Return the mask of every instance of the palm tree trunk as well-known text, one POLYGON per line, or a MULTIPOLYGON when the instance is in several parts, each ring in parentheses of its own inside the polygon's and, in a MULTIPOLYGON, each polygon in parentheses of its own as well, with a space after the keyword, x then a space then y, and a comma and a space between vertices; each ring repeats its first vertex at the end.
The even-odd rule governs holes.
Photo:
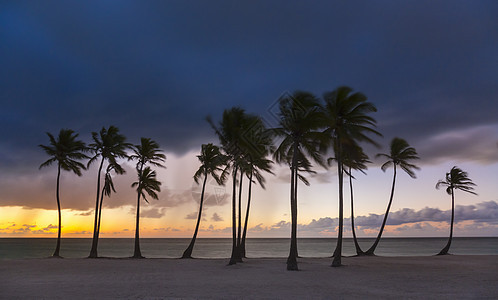
POLYGON ((297 175, 297 149, 298 151, 297 143, 294 143, 294 148, 292 161, 291 172, 291 190, 290 194, 291 216, 291 238, 290 251, 289 256, 287 260, 287 270, 298 270, 297 255, 297 204, 295 190, 295 186, 297 175))
POLYGON ((250 209, 251 197, 252 180, 253 176, 253 172, 252 167, 250 171, 251 171, 249 179, 248 194, 247 206, 245 219, 243 233, 239 251, 242 258, 246 258, 246 252, 245 245, 247 230, 249 214, 250 209))
POLYGON ((104 161, 104 157, 103 156, 98 170, 97 187, 96 205, 95 210, 94 230, 93 233, 92 246, 88 258, 94 258, 98 257, 97 249, 98 239, 97 228, 98 224, 99 206, 100 181, 100 176, 104 161))
POLYGON ((144 164, 142 162, 139 172, 139 185, 138 185, 140 189, 137 193, 138 194, 137 199, 137 206, 136 221, 135 242, 134 250, 134 254, 132 258, 145 258, 141 255, 140 244, 139 232, 140 210, 140 199, 142 183, 142 177, 141 179, 144 164))
POLYGON ((387 207, 386 211, 380 230, 376 239, 374 243, 365 253, 367 255, 374 255, 374 252, 380 240, 385 226, 387 221, 388 216, 394 195, 396 178, 396 164, 394 164, 394 169, 392 187, 389 203, 387 207))
POLYGON ((242 205, 242 198, 243 176, 244 178, 242 169, 240 172, 239 192, 238 209, 238 227, 237 231, 238 231, 237 235, 236 256, 237 262, 243 262, 240 248, 241 242, 241 238, 242 232, 241 234, 242 225, 241 227, 242 211, 241 209, 242 205))
POLYGON ((199 211, 198 215, 197 222, 193 236, 191 241, 189 245, 185 251, 184 252, 181 258, 192 258, 192 253, 196 239, 202 215, 202 213, 204 197, 205 188, 207 180, 207 173, 204 173, 205 177, 203 183, 201 195, 199 211))
POLYGON ((98 219, 97 234, 96 245, 96 249, 98 249, 98 241, 100 232, 101 218, 101 213, 103 204, 104 194, 104 187, 101 192, 100 203, 99 208, 98 219))
POLYGON ((295 173, 294 180, 294 190, 295 208, 294 216, 295 220, 294 221, 296 225, 296 244, 294 248, 296 258, 299 258, 297 243, 297 227, 298 219, 297 215, 298 211, 297 205, 298 193, 298 185, 299 179, 298 175, 298 171, 297 168, 295 173))
POLYGON ((338 238, 336 248, 334 251, 333 258, 332 267, 338 267, 342 265, 341 261, 342 257, 342 248, 343 226, 343 169, 341 153, 342 149, 339 143, 337 156, 338 168, 338 172, 339 194, 339 215, 338 234, 338 238))
POLYGON ((236 167, 234 167, 233 174, 233 181, 232 202, 232 251, 230 259, 228 265, 232 265, 237 263, 236 255, 236 250, 237 252, 236 245, 236 193, 236 183, 237 173, 238 171, 236 167))
POLYGON ((351 225, 353 238, 357 255, 360 256, 365 254, 362 250, 357 240, 357 238, 355 230, 354 219, 354 215, 353 188, 352 178, 351 171, 351 167, 349 167, 349 177, 350 189, 351 209, 351 225))
POLYGON ((60 180, 61 167, 59 162, 58 167, 58 171, 56 189, 56 197, 58 209, 58 236, 55 250, 52 256, 55 257, 61 257, 60 254, 61 234, 61 209, 59 192, 60 180))
POLYGON ((451 189, 452 203, 452 211, 450 229, 450 235, 447 244, 438 254, 439 255, 447 255, 451 245, 453 233, 454 215, 454 189, 451 189))

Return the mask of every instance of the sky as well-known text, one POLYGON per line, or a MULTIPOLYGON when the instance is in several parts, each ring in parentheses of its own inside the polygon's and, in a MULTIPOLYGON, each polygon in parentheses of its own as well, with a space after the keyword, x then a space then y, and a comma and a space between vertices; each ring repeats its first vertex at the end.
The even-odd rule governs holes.
MULTIPOLYGON (((280 95, 298 90, 308 91, 319 97, 343 84, 365 94, 379 109, 373 116, 383 137, 377 139, 382 148, 365 147, 372 158, 378 152, 387 152, 392 137, 405 138, 419 153, 417 180, 399 172, 393 204, 384 236, 448 236, 451 200, 444 190, 435 190, 435 184, 455 165, 465 170, 476 184, 476 196, 457 191, 455 236, 498 236, 498 38, 498 1, 315 1, 311 4, 299 1, 0 1, 0 237, 55 237, 57 230, 57 209, 55 197, 56 167, 37 169, 48 157, 37 145, 48 144, 47 131, 56 135, 61 128, 74 129, 85 142, 91 142, 91 133, 114 124, 134 145, 143 137, 150 137, 159 143, 167 156, 166 169, 157 170, 163 184, 159 199, 141 205, 141 237, 189 237, 192 233, 198 208, 200 188, 191 178, 199 166, 197 157, 202 143, 219 142, 205 119, 209 114, 216 122, 225 109, 237 106, 262 117, 270 127, 277 124, 272 114, 280 95)), ((336 169, 316 167, 309 187, 299 184, 299 237, 331 237, 337 235, 338 198, 336 169)), ((267 188, 254 187, 248 237, 286 237, 290 236, 289 167, 274 165, 274 175, 267 175, 267 188)), ((65 172, 61 180, 61 203, 63 210, 63 237, 91 237, 96 188, 97 168, 92 165, 81 177, 65 172)), ((375 236, 387 205, 392 179, 392 170, 380 171, 383 161, 374 159, 366 175, 358 174, 354 183, 356 225, 360 237, 375 236)), ((130 186, 136 179, 133 163, 124 161, 127 173, 114 179, 117 193, 104 200, 102 237, 133 237, 136 194, 130 186)), ((230 181, 225 188, 208 181, 208 195, 199 237, 230 237, 230 181)), ((346 236, 350 236, 349 218, 350 210, 346 203, 346 236)))

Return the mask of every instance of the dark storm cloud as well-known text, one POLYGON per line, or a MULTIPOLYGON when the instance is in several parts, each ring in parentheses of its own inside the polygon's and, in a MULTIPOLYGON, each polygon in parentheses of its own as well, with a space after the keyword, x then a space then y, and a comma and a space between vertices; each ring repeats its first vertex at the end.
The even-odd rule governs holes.
POLYGON ((182 152, 215 137, 203 118, 210 113, 216 120, 225 108, 239 104, 250 111, 265 115, 267 108, 286 90, 307 89, 319 95, 344 83, 365 93, 378 107, 379 128, 387 138, 400 135, 415 144, 423 143, 426 138, 452 130, 496 123, 498 83, 498 25, 496 1, 382 1, 316 2, 312 5, 301 2, 277 1, 217 2, 195 1, 64 1, 22 2, 12 1, 0 4, 0 147, 0 163, 7 168, 36 167, 44 157, 35 145, 46 142, 45 131, 55 132, 64 127, 76 129, 87 141, 90 132, 111 124, 117 125, 134 142, 141 136, 151 136, 169 151, 182 152))

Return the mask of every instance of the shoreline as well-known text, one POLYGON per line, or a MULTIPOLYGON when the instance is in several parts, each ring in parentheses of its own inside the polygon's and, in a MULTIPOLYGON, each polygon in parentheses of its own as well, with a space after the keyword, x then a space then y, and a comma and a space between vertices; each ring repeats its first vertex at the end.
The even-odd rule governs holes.
POLYGON ((178 298, 273 299, 277 298, 300 299, 344 298, 349 299, 378 298, 397 299, 401 298, 422 299, 436 298, 441 299, 492 298, 498 296, 498 255, 447 255, 449 256, 343 257, 344 267, 330 268, 331 258, 298 258, 300 271, 286 271, 285 258, 251 258, 232 266, 227 266, 228 259, 218 258, 212 259, 200 258, 192 259, 160 258, 138 259, 109 257, 97 259, 75 258, 64 258, 0 259, 0 299, 64 298, 87 299, 142 298, 149 299, 178 298))

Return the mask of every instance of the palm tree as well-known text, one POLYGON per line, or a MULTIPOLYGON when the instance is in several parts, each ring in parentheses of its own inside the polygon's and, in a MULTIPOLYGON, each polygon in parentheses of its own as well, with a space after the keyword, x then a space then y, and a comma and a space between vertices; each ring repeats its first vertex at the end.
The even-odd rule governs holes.
MULTIPOLYGON (((231 168, 232 176, 232 252, 228 265, 232 265, 242 261, 238 246, 240 243, 237 237, 237 200, 237 175, 240 170, 241 174, 240 178, 242 179, 242 165, 244 161, 243 135, 249 123, 248 116, 242 108, 234 107, 224 111, 218 126, 217 127, 209 116, 206 118, 218 137, 222 148, 228 157, 227 165, 231 168)), ((240 206, 240 197, 239 195, 239 208, 240 206)), ((240 217, 240 208, 239 210, 239 219, 240 217)))
POLYGON ((240 256, 246 258, 245 244, 247 235, 248 223, 251 201, 252 190, 253 178, 255 178, 262 188, 265 189, 265 179, 262 174, 263 171, 274 175, 271 169, 274 162, 266 158, 270 153, 274 151, 273 142, 273 138, 269 130, 266 129, 261 119, 258 116, 254 121, 251 127, 244 136, 248 145, 246 148, 246 158, 245 165, 243 165, 243 171, 248 178, 248 196, 244 225, 239 250, 240 256))
POLYGON ((310 170, 311 164, 307 157, 324 166, 322 155, 320 150, 323 150, 323 135, 317 130, 323 126, 323 116, 320 110, 318 99, 313 95, 307 92, 303 92, 297 91, 291 96, 282 97, 279 101, 279 106, 280 110, 279 115, 279 127, 272 130, 274 134, 283 139, 275 151, 273 156, 278 163, 285 163, 289 165, 291 170, 291 189, 290 193, 291 215, 291 239, 290 252, 287 261, 287 270, 298 270, 297 257, 297 178, 305 179, 299 173, 300 170, 310 170))
POLYGON ((56 184, 56 196, 58 211, 58 234, 56 248, 53 254, 53 257, 60 257, 61 229, 62 228, 61 221, 61 209, 59 192, 61 169, 65 171, 70 171, 79 176, 82 175, 81 170, 85 170, 85 166, 78 160, 86 159, 89 157, 84 154, 87 149, 84 142, 77 140, 78 135, 73 130, 67 129, 61 129, 57 138, 57 139, 51 134, 47 132, 50 141, 50 145, 39 145, 51 158, 40 165, 40 169, 51 165, 56 161, 58 170, 56 184))
POLYGON ((99 237, 100 232, 101 218, 102 209, 104 196, 110 197, 110 196, 112 192, 116 193, 116 192, 112 178, 111 172, 114 170, 115 173, 121 175, 125 173, 125 170, 118 164, 109 164, 107 167, 106 172, 104 178, 104 184, 101 192, 101 196, 100 200, 98 220, 97 233, 97 242, 99 237))
POLYGON ((110 126, 108 129, 102 128, 99 133, 95 132, 92 132, 93 143, 89 145, 90 149, 94 154, 89 161, 87 166, 89 166, 99 158, 101 159, 97 176, 97 190, 95 212, 94 227, 92 243, 92 247, 90 251, 89 258, 94 258, 98 257, 97 246, 98 248, 98 223, 100 194, 101 174, 104 163, 106 160, 109 164, 118 165, 117 159, 122 158, 126 158, 127 156, 126 150, 130 147, 130 143, 126 143, 126 137, 119 133, 119 129, 114 126, 110 126))
POLYGON ((211 143, 201 145, 201 154, 197 156, 197 157, 202 164, 194 175, 194 180, 198 185, 200 177, 204 177, 203 181, 198 216, 194 233, 191 241, 189 245, 182 255, 182 258, 192 258, 192 253, 196 239, 202 215, 203 204, 204 200, 205 188, 208 176, 212 176, 219 185, 223 185, 226 180, 226 173, 222 167, 226 166, 228 158, 226 155, 222 154, 218 146, 217 146, 216 146, 211 143), (217 174, 221 171, 221 175, 217 174))
POLYGON ((435 187, 438 189, 442 186, 446 186, 446 190, 447 194, 451 195, 452 199, 452 211, 450 227, 450 233, 448 241, 446 245, 437 255, 444 255, 448 254, 449 249, 451 245, 453 233, 454 215, 454 190, 457 189, 474 195, 478 195, 473 191, 475 186, 476 186, 468 176, 468 173, 455 166, 446 175, 445 180, 439 180, 435 187))
POLYGON ((390 147, 390 154, 377 154, 377 157, 383 157, 388 160, 380 167, 384 172, 391 166, 393 166, 393 179, 391 192, 389 201, 379 233, 374 243, 366 252, 367 255, 374 255, 374 252, 381 238, 388 217, 394 194, 397 170, 398 166, 412 178, 417 178, 413 170, 419 170, 420 168, 409 161, 420 159, 419 158, 415 148, 412 147, 403 139, 395 137, 391 142, 390 147))
POLYGON ((129 156, 129 160, 137 160, 136 167, 139 181, 135 183, 131 186, 137 185, 137 207, 136 220, 135 243, 133 258, 144 258, 141 254, 139 241, 140 197, 143 196, 146 201, 144 191, 146 191, 152 198, 157 199, 157 195, 153 191, 160 191, 159 187, 161 183, 155 179, 156 173, 146 166, 148 164, 164 168, 163 162, 165 161, 166 157, 159 148, 159 144, 149 138, 141 137, 141 144, 133 146, 133 155, 129 156), (149 180, 146 182, 141 182, 144 180, 149 180), (144 171, 148 168, 148 172, 144 171))
POLYGON ((161 183, 156 178, 156 172, 152 170, 148 165, 143 169, 138 171, 138 181, 132 183, 131 187, 135 187, 138 195, 137 209, 136 226, 135 243, 135 247, 134 254, 132 258, 144 258, 141 254, 139 242, 139 223, 140 201, 141 196, 147 203, 149 203, 146 197, 146 193, 152 198, 158 200, 158 196, 157 193, 161 191, 160 187, 161 183))
POLYGON ((358 92, 352 94, 352 88, 343 86, 324 94, 325 105, 324 110, 326 118, 326 128, 324 132, 330 139, 337 163, 339 191, 339 222, 338 239, 332 264, 333 267, 341 266, 343 227, 343 176, 344 172, 343 163, 343 150, 346 145, 355 144, 358 142, 366 142, 374 145, 378 144, 367 135, 370 134, 381 136, 382 135, 373 128, 376 126, 376 120, 367 114, 377 111, 376 107, 371 103, 367 101, 367 97, 363 94, 358 92))
POLYGON ((367 168, 366 164, 371 162, 369 159, 368 155, 366 155, 361 147, 355 144, 351 144, 346 146, 344 150, 343 157, 344 172, 349 178, 350 191, 351 209, 351 224, 353 239, 355 247, 356 252, 358 256, 365 255, 359 244, 357 238, 355 229, 354 218, 354 200, 353 179, 355 179, 352 174, 352 170, 359 171, 366 175, 365 171, 367 168))

